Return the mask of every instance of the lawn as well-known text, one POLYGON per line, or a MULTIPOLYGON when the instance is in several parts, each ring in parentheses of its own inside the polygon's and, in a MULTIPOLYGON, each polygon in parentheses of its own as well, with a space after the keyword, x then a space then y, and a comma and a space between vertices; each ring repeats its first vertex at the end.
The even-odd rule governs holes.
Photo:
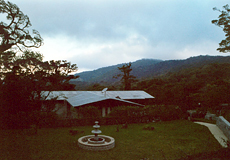
POLYGON ((161 122, 145 124, 129 124, 127 129, 121 129, 116 133, 116 125, 106 126, 101 126, 100 130, 101 130, 103 134, 114 137, 117 145, 112 150, 106 151, 87 151, 82 149, 77 146, 77 141, 80 136, 91 134, 92 126, 76 127, 74 129, 85 132, 74 136, 69 134, 69 130, 73 128, 42 129, 39 129, 37 135, 30 135, 29 130, 7 130, 1 131, 0 136, 1 143, 0 144, 0 157, 7 160, 16 159, 36 159, 49 160, 53 159, 55 160, 59 159, 70 160, 74 159, 85 160, 110 160, 114 159, 121 160, 138 160, 146 158, 153 159, 179 159, 191 155, 206 152, 219 150, 221 147, 206 127, 184 120, 178 120, 180 121, 161 122), (142 129, 147 125, 153 126, 155 129, 152 131, 142 129))

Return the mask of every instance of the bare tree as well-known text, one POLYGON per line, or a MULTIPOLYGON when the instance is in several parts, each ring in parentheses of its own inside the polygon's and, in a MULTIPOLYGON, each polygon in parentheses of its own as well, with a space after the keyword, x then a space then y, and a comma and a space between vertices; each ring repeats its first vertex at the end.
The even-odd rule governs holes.
POLYGON ((118 67, 118 68, 122 73, 123 71, 123 75, 121 74, 117 74, 119 75, 114 76, 114 78, 122 77, 121 80, 124 86, 124 90, 131 90, 131 85, 132 83, 137 81, 135 76, 131 75, 130 73, 132 70, 131 66, 131 62, 127 64, 125 64, 121 67, 118 67))

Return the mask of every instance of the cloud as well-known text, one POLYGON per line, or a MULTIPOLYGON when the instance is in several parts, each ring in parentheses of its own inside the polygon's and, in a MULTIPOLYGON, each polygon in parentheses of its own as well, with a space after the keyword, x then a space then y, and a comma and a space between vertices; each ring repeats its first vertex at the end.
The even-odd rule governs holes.
POLYGON ((142 58, 148 58, 168 60, 173 59, 182 59, 197 55, 215 55, 219 53, 214 49, 218 47, 218 44, 212 41, 201 41, 181 47, 171 43, 162 42, 155 46, 152 46, 146 38, 142 36, 138 35, 134 35, 127 38, 122 41, 114 42, 109 42, 100 43, 102 42, 85 43, 76 39, 63 35, 59 35, 51 38, 46 37, 45 45, 40 48, 41 53, 45 52, 50 54, 45 54, 45 60, 53 59, 57 60, 61 59, 70 61, 75 63, 79 66, 79 71, 91 70, 106 66, 135 61, 142 58))
POLYGON ((60 1, 46 0, 48 1, 23 1, 24 5, 28 4, 28 8, 24 6, 21 8, 28 12, 34 25, 38 27, 40 32, 46 34, 54 34, 61 33, 70 36, 74 36, 81 40, 81 39, 94 38, 101 40, 114 40, 126 38, 131 34, 134 33, 140 34, 156 41, 155 37, 160 38, 163 40, 173 38, 176 33, 181 32, 178 36, 186 35, 190 31, 199 31, 202 25, 199 25, 199 22, 204 20, 199 18, 205 13, 207 17, 207 12, 204 11, 208 7, 200 8, 202 7, 197 8, 202 2, 191 3, 177 0, 171 1, 167 1, 167 3, 163 3, 160 1, 118 1, 110 0, 112 1, 78 1, 74 0, 60 1), (30 9, 36 6, 37 9, 30 9))
POLYGON ((105 43, 97 42, 89 43, 85 44, 84 42, 78 40, 67 36, 62 35, 58 35, 51 38, 45 36, 45 45, 39 49, 41 53, 45 52, 51 54, 44 55, 44 60, 54 59, 56 60, 61 59, 65 59, 70 60, 78 64, 79 68, 84 68, 84 70, 90 70, 95 68, 102 67, 119 63, 134 61, 140 59, 146 51, 148 47, 148 42, 144 37, 132 36, 122 41, 116 42, 110 43, 112 42, 103 42, 105 43))
POLYGON ((202 54, 216 55, 219 54, 216 50, 218 44, 224 37, 223 31, 219 28, 211 24, 211 20, 217 18, 219 13, 211 9, 214 7, 220 8, 229 2, 229 0, 195 0, 191 1, 177 0, 113 0, 88 0, 84 1, 80 0, 35 0, 31 1, 25 0, 13 0, 20 7, 23 12, 29 16, 34 28, 39 31, 44 40, 44 45, 39 49, 44 55, 46 60, 51 59, 65 59, 77 64, 80 70, 89 70, 96 69, 100 67, 133 61, 143 58, 151 58, 167 60, 172 59, 182 59, 202 54))

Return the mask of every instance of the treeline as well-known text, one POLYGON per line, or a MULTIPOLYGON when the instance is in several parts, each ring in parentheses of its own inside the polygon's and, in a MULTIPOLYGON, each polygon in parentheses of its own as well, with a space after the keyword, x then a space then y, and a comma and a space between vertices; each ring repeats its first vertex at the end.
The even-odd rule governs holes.
MULTIPOLYGON (((170 72, 164 75, 149 79, 145 80, 140 80, 137 82, 132 84, 132 90, 143 90, 155 97, 155 103, 158 104, 172 105, 176 105, 180 106, 183 110, 202 108, 205 110, 210 109, 216 110, 220 109, 221 104, 226 104, 230 103, 230 63, 222 62, 224 63, 211 63, 200 65, 200 61, 198 67, 187 67, 184 69, 179 69, 174 72, 170 72)), ((97 83, 86 87, 86 90, 101 90, 106 87, 110 90, 121 90, 124 88, 121 84, 110 86, 106 86, 102 84, 97 83)))
MULTIPOLYGON (((185 69, 181 69, 176 72, 170 72, 164 75, 146 80, 140 80, 132 85, 132 90, 143 90, 155 97, 156 104, 162 104, 177 105, 181 106, 184 110, 197 108, 198 107, 217 109, 220 104, 224 104, 229 103, 230 99, 230 63, 212 63, 200 65, 197 67, 190 67, 185 69)), ((101 90, 106 87, 110 90, 122 90, 123 86, 120 85, 106 86, 102 84, 97 83, 90 86, 86 87, 86 90, 101 90)))
MULTIPOLYGON (((131 71, 131 75, 135 76, 137 79, 141 80, 150 79, 165 75, 170 72, 172 73, 179 72, 182 70, 186 69, 188 70, 193 68, 200 67, 214 63, 229 63, 230 61, 230 56, 211 56, 205 55, 207 56, 201 56, 191 57, 187 59, 181 60, 171 60, 163 61, 151 59, 143 59, 133 62, 132 63, 131 71)), ((79 81, 73 81, 70 83, 76 84, 76 89, 79 90, 85 90, 87 86, 99 83, 97 84, 103 85, 107 87, 111 85, 115 86, 119 85, 120 81, 120 79, 112 78, 115 76, 121 73, 118 67, 121 67, 125 64, 118 64, 118 65, 106 67, 98 69, 91 71, 83 72, 78 74, 80 77, 79 81)))
POLYGON ((210 108, 215 109, 219 109, 218 107, 222 104, 229 103, 230 99, 230 63, 213 63, 211 64, 205 65, 201 67, 196 67, 185 69, 175 73, 169 73, 162 77, 138 82, 133 89, 137 89, 144 90, 154 96, 157 104, 166 104, 177 105, 181 106, 183 110, 194 109, 198 107, 202 107, 206 109, 210 108))

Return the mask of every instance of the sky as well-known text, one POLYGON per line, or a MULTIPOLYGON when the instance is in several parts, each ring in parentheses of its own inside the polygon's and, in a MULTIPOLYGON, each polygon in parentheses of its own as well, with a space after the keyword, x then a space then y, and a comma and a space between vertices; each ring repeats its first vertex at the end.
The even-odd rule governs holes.
POLYGON ((28 15, 32 24, 32 29, 36 29, 40 34, 44 40, 44 45, 37 49, 40 53, 44 55, 44 60, 66 60, 78 66, 78 72, 93 70, 103 67, 124 63, 133 62, 140 59, 151 59, 172 60, 185 59, 193 56, 206 55, 220 55, 225 56, 226 54, 216 51, 221 40, 225 38, 223 30, 210 22, 218 17, 220 13, 212 10, 215 6, 221 10, 224 5, 229 4, 229 0, 9 0, 14 3, 21 9, 24 14, 28 15))

